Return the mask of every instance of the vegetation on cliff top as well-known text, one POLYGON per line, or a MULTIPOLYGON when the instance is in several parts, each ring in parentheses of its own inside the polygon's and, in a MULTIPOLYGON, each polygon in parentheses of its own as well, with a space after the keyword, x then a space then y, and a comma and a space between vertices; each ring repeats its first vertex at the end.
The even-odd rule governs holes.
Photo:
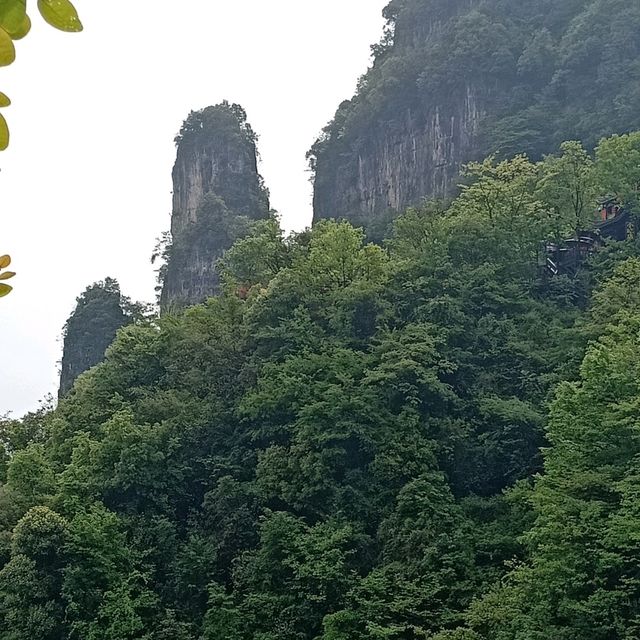
POLYGON ((343 222, 322 221, 312 230, 286 238, 272 218, 260 222, 222 258, 222 295, 180 314, 122 328, 102 364, 81 376, 56 410, 1 422, 0 549, 0 639, 5 640, 198 640, 531 639, 630 639, 637 633, 637 438, 640 247, 636 239, 606 245, 575 277, 540 278, 535 255, 540 243, 588 223, 597 196, 616 192, 637 195, 637 168, 624 163, 640 149, 640 134, 603 141, 594 158, 573 142, 538 165, 523 157, 472 165, 464 192, 445 210, 435 202, 400 216, 384 246, 366 244, 363 231, 343 222), (576 189, 586 206, 576 208, 576 189))

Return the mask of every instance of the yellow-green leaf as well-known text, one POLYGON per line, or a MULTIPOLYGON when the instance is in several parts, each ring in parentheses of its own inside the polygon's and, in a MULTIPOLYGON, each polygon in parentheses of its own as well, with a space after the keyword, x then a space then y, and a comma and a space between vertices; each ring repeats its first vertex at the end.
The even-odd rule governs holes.
POLYGON ((21 23, 13 30, 6 29, 13 40, 19 40, 25 37, 29 32, 31 28, 31 21, 28 15, 26 13, 21 23))
POLYGON ((8 33, 4 29, 0 27, 0 66, 5 66, 11 64, 15 59, 16 54, 14 45, 12 40, 8 33))
POLYGON ((38 8, 45 21, 54 27, 61 30, 69 32, 77 32, 82 31, 83 27, 76 10, 73 4, 68 0, 38 0, 38 8))
POLYGON ((0 107, 5 107, 10 106, 11 102, 8 96, 0 91, 0 107))
POLYGON ((7 123, 4 117, 0 113, 0 151, 6 150, 9 144, 10 135, 7 123))
POLYGON ((26 15, 26 0, 0 0, 0 25, 10 34, 18 30, 23 23, 26 15))
POLYGON ((7 267, 11 264, 11 257, 8 255, 4 255, 0 256, 0 269, 3 269, 7 267))
POLYGON ((8 271, 0 273, 0 281, 5 280, 7 280, 14 277, 16 274, 15 272, 8 271))
POLYGON ((6 296, 8 294, 12 291, 13 287, 4 283, 0 283, 0 297, 6 296))

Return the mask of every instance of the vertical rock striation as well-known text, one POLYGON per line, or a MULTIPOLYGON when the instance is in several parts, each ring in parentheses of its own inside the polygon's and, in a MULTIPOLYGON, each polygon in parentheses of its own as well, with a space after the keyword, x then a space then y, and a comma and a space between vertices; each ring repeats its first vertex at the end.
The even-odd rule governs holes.
POLYGON ((247 121, 245 112, 240 106, 224 103, 190 114, 176 139, 177 157, 173 172, 173 207, 171 221, 171 243, 166 252, 166 264, 162 276, 161 309, 165 311, 198 303, 217 293, 220 285, 216 264, 222 253, 244 234, 252 221, 267 217, 269 212, 268 194, 257 168, 256 136, 247 121))
POLYGON ((367 137, 360 140, 328 165, 324 162, 318 163, 314 187, 314 219, 330 217, 347 218, 357 224, 365 224, 390 210, 399 211, 427 196, 443 197, 455 187, 461 164, 478 156, 478 127, 484 112, 484 105, 475 87, 468 85, 455 103, 437 104, 418 110, 408 107, 393 126, 384 125, 371 130, 367 137))

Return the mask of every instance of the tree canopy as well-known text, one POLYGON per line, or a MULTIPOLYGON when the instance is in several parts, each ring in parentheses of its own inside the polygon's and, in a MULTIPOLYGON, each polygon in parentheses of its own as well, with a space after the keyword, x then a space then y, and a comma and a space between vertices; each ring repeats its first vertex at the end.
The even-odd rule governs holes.
MULTIPOLYGON (((273 218, 260 220, 221 257, 221 295, 178 313, 129 324, 119 330, 102 363, 80 376, 56 409, 0 421, 0 640, 135 640, 284 640, 417 640, 630 639, 637 635, 637 437, 640 244, 636 238, 607 243, 573 276, 543 277, 536 262, 539 245, 594 222, 599 195, 632 192, 635 179, 626 155, 609 152, 615 145, 632 146, 632 138, 604 140, 593 155, 573 141, 539 163, 522 156, 470 164, 460 196, 448 206, 432 201, 397 218, 382 245, 369 244, 364 231, 341 221, 324 221, 303 233, 285 236, 273 218)), ((94 296, 89 289, 78 303, 89 304, 94 296)))

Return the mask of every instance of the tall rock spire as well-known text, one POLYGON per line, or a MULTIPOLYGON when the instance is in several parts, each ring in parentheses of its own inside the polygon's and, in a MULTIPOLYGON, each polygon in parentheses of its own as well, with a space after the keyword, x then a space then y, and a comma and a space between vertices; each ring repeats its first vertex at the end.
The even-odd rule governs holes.
POLYGON ((218 292, 220 284, 216 263, 226 249, 245 233, 252 221, 267 217, 269 212, 268 194, 257 168, 256 137, 241 106, 226 102, 191 113, 185 121, 177 138, 177 156, 173 171, 173 207, 171 221, 171 243, 166 252, 167 262, 162 275, 161 308, 165 311, 198 303, 218 292))

